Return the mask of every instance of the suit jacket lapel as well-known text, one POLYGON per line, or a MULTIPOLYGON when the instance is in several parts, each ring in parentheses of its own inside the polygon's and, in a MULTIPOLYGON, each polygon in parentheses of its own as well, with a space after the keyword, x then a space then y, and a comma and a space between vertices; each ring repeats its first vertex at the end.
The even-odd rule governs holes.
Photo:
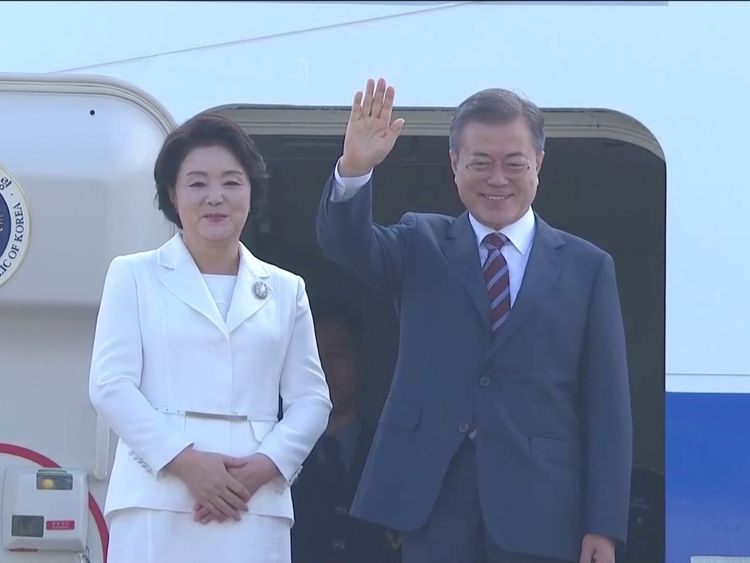
POLYGON ((558 233, 536 215, 536 233, 520 290, 512 307, 507 321, 500 327, 494 341, 494 347, 502 346, 533 312, 542 301, 544 297, 557 282, 560 276, 559 253, 558 249, 564 245, 564 241, 558 233))
POLYGON ((450 264, 452 271, 457 274, 475 307, 481 322, 488 332, 490 328, 489 311, 489 300, 480 262, 476 237, 468 218, 469 213, 465 212, 456 218, 450 229, 443 246, 443 251, 450 264))
POLYGON ((270 275, 267 268, 261 261, 254 257, 244 245, 240 245, 240 260, 238 275, 226 321, 226 325, 229 332, 234 330, 255 313, 273 298, 273 289, 267 281, 270 275))
POLYGON ((228 336, 227 327, 192 257, 183 242, 180 234, 178 233, 158 250, 158 262, 160 266, 157 275, 163 285, 177 298, 211 321, 223 333, 228 336))

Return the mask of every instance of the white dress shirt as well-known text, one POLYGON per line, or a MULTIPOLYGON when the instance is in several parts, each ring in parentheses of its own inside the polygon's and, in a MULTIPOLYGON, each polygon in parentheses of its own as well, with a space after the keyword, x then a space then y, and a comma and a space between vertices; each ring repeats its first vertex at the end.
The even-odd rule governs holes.
MULTIPOLYGON (((488 254, 488 249, 481 243, 487 235, 493 232, 502 233, 510 242, 501 248, 501 253, 508 264, 511 306, 514 304, 522 283, 535 235, 535 216, 530 206, 525 214, 516 221, 496 232, 481 223, 469 212, 469 220, 476 237, 476 242, 479 251, 480 263, 484 264, 488 254)), ((370 179, 372 175, 372 170, 365 175, 354 177, 340 177, 337 161, 334 172, 334 184, 331 197, 331 202, 342 202, 353 198, 356 194, 370 179)))

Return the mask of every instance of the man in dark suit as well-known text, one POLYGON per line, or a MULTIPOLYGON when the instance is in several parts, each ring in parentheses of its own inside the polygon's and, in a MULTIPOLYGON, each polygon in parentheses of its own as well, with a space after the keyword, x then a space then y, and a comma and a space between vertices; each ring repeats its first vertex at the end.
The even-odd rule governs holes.
POLYGON ((455 218, 429 214, 406 213, 399 223, 388 228, 371 223, 371 170, 391 152, 404 120, 391 121, 394 92, 382 79, 355 95, 342 153, 320 204, 317 228, 320 245, 333 260, 393 298, 399 313, 400 339, 396 371, 351 513, 402 532, 405 563, 533 562, 566 561, 607 563, 614 561, 615 544, 626 540, 632 435, 624 334, 612 257, 590 243, 548 226, 531 208, 544 155, 544 119, 536 105, 504 89, 483 90, 459 105, 450 126, 450 160, 460 198, 468 211, 455 218))
POLYGON ((401 561, 398 534, 378 525, 349 516, 349 511, 373 438, 373 427, 360 415, 358 406, 361 366, 361 331, 359 321, 343 301, 336 299, 322 299, 312 302, 316 335, 321 362, 329 388, 333 407, 325 434, 318 442, 303 466, 303 470, 292 488, 296 524, 292 528, 292 559, 294 563, 397 563, 401 561))

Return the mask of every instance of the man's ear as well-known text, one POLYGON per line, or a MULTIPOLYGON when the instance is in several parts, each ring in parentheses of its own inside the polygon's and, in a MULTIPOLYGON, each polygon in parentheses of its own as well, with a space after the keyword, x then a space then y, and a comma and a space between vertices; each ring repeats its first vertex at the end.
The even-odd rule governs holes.
POLYGON ((543 159, 544 160, 545 153, 546 152, 542 151, 541 152, 537 154, 536 161, 536 171, 537 175, 540 171, 542 166, 543 159))

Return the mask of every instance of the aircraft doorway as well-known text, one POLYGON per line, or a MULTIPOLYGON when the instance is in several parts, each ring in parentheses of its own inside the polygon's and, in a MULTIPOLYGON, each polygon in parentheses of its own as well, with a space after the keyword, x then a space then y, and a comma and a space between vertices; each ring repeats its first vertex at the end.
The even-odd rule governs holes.
MULTIPOLYGON (((666 173, 660 148, 648 130, 627 116, 613 112, 546 110, 548 138, 538 194, 533 207, 550 225, 583 237, 611 253, 615 262, 626 333, 634 430, 634 467, 660 480, 664 476, 665 254, 666 173)), ((376 422, 389 388, 397 350, 398 329, 392 304, 323 257, 315 238, 315 218, 322 189, 341 150, 348 109, 225 107, 218 110, 241 124, 253 137, 268 162, 272 186, 263 202, 254 201, 254 217, 242 239, 259 257, 304 276, 311 300, 332 295, 343 297, 362 319, 365 375, 361 393, 362 411, 369 420, 376 422)), ((406 210, 458 215, 463 209, 456 193, 448 158, 447 126, 452 112, 444 109, 410 109, 393 112, 406 118, 408 127, 385 162, 374 171, 374 219, 383 224, 395 223, 406 210)), ((663 543, 663 504, 649 509, 659 537, 639 541, 663 543)), ((655 495, 663 503, 663 494, 655 495)))

